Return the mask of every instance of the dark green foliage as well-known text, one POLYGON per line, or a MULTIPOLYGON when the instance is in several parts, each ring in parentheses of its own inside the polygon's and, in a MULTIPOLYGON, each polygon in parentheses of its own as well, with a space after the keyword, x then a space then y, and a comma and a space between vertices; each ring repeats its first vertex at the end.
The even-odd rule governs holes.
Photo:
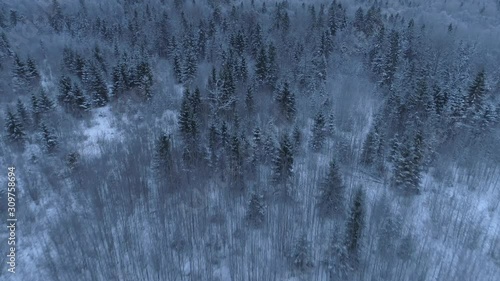
POLYGON ((265 207, 264 200, 263 196, 257 193, 258 192, 253 192, 250 201, 249 201, 246 215, 246 219, 249 224, 253 227, 257 228, 262 227, 265 221, 265 216, 266 212, 265 207))
POLYGON ((317 206, 320 216, 326 218, 331 218, 335 215, 340 215, 344 212, 345 191, 345 187, 338 167, 335 162, 331 160, 327 176, 324 180, 320 185, 320 192, 317 203, 317 206))

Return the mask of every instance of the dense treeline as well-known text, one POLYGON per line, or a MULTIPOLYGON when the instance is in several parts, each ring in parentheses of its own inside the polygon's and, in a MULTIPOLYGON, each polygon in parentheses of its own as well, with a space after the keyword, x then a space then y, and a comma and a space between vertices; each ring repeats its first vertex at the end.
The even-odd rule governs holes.
MULTIPOLYGON (((453 24, 442 26, 391 13, 390 4, 379 1, 318 1, 311 3, 287 1, 173 0, 133 0, 101 2, 81 1, 72 5, 54 0, 49 4, 35 3, 20 8, 0 9, 0 64, 5 120, 2 154, 12 154, 10 161, 26 165, 23 200, 36 203, 26 211, 26 218, 56 202, 39 239, 35 225, 22 232, 41 245, 32 249, 38 276, 27 270, 24 280, 289 280, 394 280, 467 279, 494 280, 500 272, 500 241, 468 210, 460 210, 466 203, 441 199, 447 191, 437 189, 456 182, 454 167, 473 177, 464 182, 470 188, 459 196, 474 192, 498 197, 500 104, 497 65, 480 58, 488 51, 478 43, 465 40, 453 24), (107 117, 120 138, 97 140, 98 156, 87 153, 89 129, 107 117), (22 28, 36 30, 37 36, 23 40, 16 35, 22 28), (488 264, 488 273, 475 266, 462 272, 461 266, 484 262, 488 264), (448 220, 446 213, 456 213, 448 230, 434 230, 448 220), (429 215, 429 222, 418 219, 412 208, 429 215), (433 244, 445 247, 445 252, 433 253, 433 244), (463 255, 459 261, 440 255, 463 255), (37 44, 23 48, 25 42, 37 44)), ((499 210, 497 204, 488 206, 492 221, 499 210)))

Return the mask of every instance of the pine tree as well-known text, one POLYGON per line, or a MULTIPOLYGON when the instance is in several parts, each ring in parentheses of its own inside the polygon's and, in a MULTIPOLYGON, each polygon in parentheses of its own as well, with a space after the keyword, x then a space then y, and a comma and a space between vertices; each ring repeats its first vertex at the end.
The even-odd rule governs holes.
POLYGON ((230 148, 231 153, 230 156, 230 181, 233 186, 233 189, 237 191, 242 191, 244 188, 243 183, 244 185, 243 176, 243 161, 241 144, 239 139, 237 136, 233 136, 231 141, 230 148))
POLYGON ((474 80, 468 91, 467 101, 466 101, 469 108, 471 108, 476 107, 473 109, 477 110, 480 110, 483 102, 485 93, 486 93, 485 84, 485 72, 486 71, 483 70, 479 71, 474 80))
POLYGON ((344 205, 345 197, 344 199, 345 188, 339 169, 334 160, 330 162, 329 170, 327 176, 321 184, 320 187, 320 194, 318 198, 317 205, 318 210, 321 217, 326 218, 331 218, 335 215, 343 214, 342 213, 344 210, 344 205))
POLYGON ((294 150, 295 153, 299 152, 300 149, 302 144, 302 133, 298 126, 296 125, 295 124, 294 129, 292 135, 293 144, 294 150))
POLYGON ((255 109, 255 103, 253 95, 253 90, 250 88, 248 88, 247 91, 245 98, 245 102, 246 108, 249 113, 253 113, 255 109))
POLYGON ((59 93, 58 98, 59 102, 63 104, 66 108, 70 108, 73 104, 74 102, 74 98, 72 90, 71 79, 67 76, 63 75, 60 80, 59 83, 59 93))
POLYGON ((140 93, 143 98, 147 101, 151 99, 152 97, 153 74, 153 73, 150 66, 148 62, 144 60, 136 66, 136 77, 138 88, 140 89, 140 93))
POLYGON ((262 149, 263 144, 262 139, 262 135, 261 131, 259 127, 256 127, 253 131, 253 136, 252 140, 253 146, 253 154, 252 161, 254 164, 259 163, 262 161, 263 155, 263 147, 262 149))
POLYGON ((17 54, 15 54, 14 57, 14 67, 13 69, 14 77, 20 81, 18 82, 22 84, 26 78, 27 69, 25 63, 19 58, 17 54))
POLYGON ((267 57, 266 72, 266 81, 269 86, 274 87, 274 84, 275 86, 278 75, 278 71, 277 56, 276 49, 272 43, 268 47, 267 57))
POLYGON ((277 98, 281 112, 281 113, 285 118, 286 120, 291 121, 295 116, 296 112, 295 101, 295 97, 293 93, 289 91, 289 86, 287 82, 285 82, 284 85, 277 98))
POLYGON ((353 24, 354 28, 359 32, 364 32, 365 28, 364 12, 362 8, 360 7, 356 10, 355 15, 355 16, 353 24))
POLYGON ((32 80, 36 79, 40 77, 39 74, 38 70, 34 61, 31 57, 28 57, 26 64, 26 77, 28 80, 32 80))
POLYGON ((32 94, 31 97, 31 104, 32 118, 34 122, 35 125, 37 125, 40 119, 41 110, 40 107, 40 103, 38 99, 35 95, 36 94, 32 94))
POLYGON ((177 83, 181 83, 183 82, 182 71, 180 61, 180 59, 178 55, 175 55, 173 65, 174 70, 174 74, 175 82, 177 83))
POLYGON ((77 111, 81 113, 89 110, 91 106, 87 98, 82 91, 75 82, 72 88, 74 100, 74 105, 73 105, 76 110, 77 111))
POLYGON ((307 239, 306 234, 302 234, 298 240, 293 251, 292 256, 292 260, 293 268, 300 272, 305 272, 310 269, 315 265, 312 260, 310 247, 310 243, 307 239))
POLYGON ((293 154, 293 147, 289 140, 288 136, 285 134, 282 138, 279 149, 278 149, 276 157, 274 161, 274 180, 276 183, 285 184, 285 186, 293 175, 293 165, 294 161, 293 154))
POLYGON ((257 193, 258 192, 253 192, 251 196, 251 198, 248 204, 248 207, 246 217, 247 222, 253 227, 258 228, 262 226, 264 224, 265 220, 265 207, 264 200, 263 196, 257 193))
POLYGON ((50 130, 49 129, 45 123, 41 123, 40 127, 42 134, 42 138, 44 142, 44 144, 45 150, 49 153, 53 153, 56 149, 58 145, 58 143, 57 136, 50 130))
POLYGON ((172 146, 171 135, 163 134, 156 140, 156 144, 154 158, 154 168, 158 174, 158 176, 162 178, 170 175, 173 170, 173 165, 172 146))
POLYGON ((395 162, 394 179, 394 185, 410 193, 418 194, 420 188, 421 174, 424 156, 424 149, 425 145, 423 139, 422 133, 419 129, 415 134, 413 140, 403 140, 399 146, 399 153, 397 153, 398 158, 395 162))
POLYGON ((385 67, 383 75, 383 83, 387 86, 391 86, 394 80, 396 73, 399 61, 400 46, 399 37, 400 37, 398 31, 394 30, 389 34, 389 52, 387 55, 385 63, 385 67))
POLYGON ((43 113, 48 112, 49 112, 55 107, 55 103, 52 100, 42 88, 40 91, 40 97, 38 105, 39 110, 43 113))
POLYGON ((267 66, 268 61, 266 53, 264 48, 261 48, 257 59, 256 66, 255 75, 256 73, 256 79, 259 84, 264 84, 266 81, 267 76, 268 78, 268 64, 267 66))
POLYGON ((311 147, 312 147, 314 151, 318 151, 322 149, 324 145, 326 134, 326 122, 324 116, 320 111, 316 116, 314 120, 314 123, 312 131, 313 137, 312 136, 311 147))
POLYGON ((49 16, 49 22, 52 28, 58 33, 62 32, 64 24, 64 15, 63 15, 61 7, 58 1, 59 0, 52 0, 52 5, 51 12, 49 16))
POLYGON ((196 134, 196 129, 195 122, 192 110, 190 101, 191 95, 188 89, 185 89, 180 111, 179 116, 179 129, 183 137, 186 142, 192 141, 192 139, 196 134))
POLYGON ((361 250, 362 236, 364 225, 365 214, 364 197, 364 193, 360 187, 356 192, 354 199, 353 205, 352 205, 346 227, 345 246, 349 255, 352 267, 355 268, 359 261, 359 257, 361 250))
POLYGON ((97 107, 101 107, 105 106, 108 102, 109 101, 108 90, 106 85, 101 75, 96 68, 92 64, 91 70, 91 74, 92 78, 91 83, 91 88, 93 101, 92 101, 97 107))
POLYGON ((23 125, 23 127, 29 127, 31 123, 30 117, 28 113, 28 111, 23 102, 19 99, 18 98, 16 105, 17 113, 16 111, 16 116, 23 125))
POLYGON ((20 121, 11 111, 7 111, 7 114, 5 124, 6 131, 7 137, 10 141, 16 143, 21 144, 24 142, 26 135, 23 124, 20 121))

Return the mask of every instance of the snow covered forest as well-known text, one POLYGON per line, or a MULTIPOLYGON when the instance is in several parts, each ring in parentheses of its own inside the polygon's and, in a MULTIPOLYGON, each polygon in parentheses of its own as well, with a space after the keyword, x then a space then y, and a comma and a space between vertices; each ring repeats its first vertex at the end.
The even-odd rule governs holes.
POLYGON ((0 280, 45 281, 139 281, 293 281, 308 280, 425 281, 430 280, 499 281, 500 273, 500 0, 15 0, 0 0, 0 166, 5 174, 0 174, 0 221, 7 222, 7 167, 15 165, 18 186, 17 273, 7 272, 8 229, 0 227, 0 280))

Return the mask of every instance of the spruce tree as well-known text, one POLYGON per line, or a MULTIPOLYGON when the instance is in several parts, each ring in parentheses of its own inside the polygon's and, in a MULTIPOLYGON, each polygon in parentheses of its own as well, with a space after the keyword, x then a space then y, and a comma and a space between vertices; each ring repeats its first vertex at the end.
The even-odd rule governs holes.
POLYGON ((16 108, 16 116, 23 125, 25 128, 30 126, 31 122, 31 120, 27 109, 21 99, 17 99, 16 108))
POLYGON ((318 151, 322 149, 324 145, 326 134, 326 121, 323 114, 320 111, 316 116, 314 120, 314 124, 312 130, 313 138, 312 136, 311 147, 312 147, 314 151, 318 151))
POLYGON ((91 68, 92 81, 91 79, 91 88, 92 92, 93 104, 97 106, 97 107, 101 107, 105 106, 108 102, 109 101, 108 90, 106 85, 101 75, 97 69, 93 65, 91 68))
POLYGON ((45 150, 49 153, 53 153, 56 149, 58 145, 58 143, 57 136, 49 129, 45 123, 41 123, 40 127, 42 134, 43 143, 45 150))
POLYGON ((183 78, 182 73, 181 64, 179 56, 176 54, 174 58, 173 66, 174 74, 174 78, 176 83, 181 83, 183 82, 183 78))
POLYGON ((391 86, 394 80, 398 66, 400 53, 400 37, 398 31, 394 30, 389 34, 389 51, 386 57, 385 65, 384 69, 383 78, 383 84, 387 86, 391 86))
POLYGON ((261 48, 257 59, 255 73, 257 82, 262 85, 266 82, 266 78, 268 77, 268 61, 266 53, 264 48, 261 48))
POLYGON ((238 191, 242 191, 244 188, 243 183, 244 185, 243 176, 243 164, 242 149, 240 141, 237 136, 233 136, 231 140, 230 149, 230 181, 233 186, 233 190, 238 191))
POLYGON ((274 87, 276 83, 278 72, 278 66, 276 49, 274 45, 272 44, 271 43, 268 47, 267 57, 266 72, 266 81, 269 86, 274 87))
POLYGON ((302 234, 297 241, 295 246, 291 257, 292 259, 292 264, 294 269, 300 272, 306 272, 314 266, 311 255, 310 243, 307 239, 306 234, 302 234))
POLYGON ((253 113, 255 109, 255 103, 253 95, 253 90, 250 88, 248 88, 247 91, 245 98, 245 102, 246 108, 249 113, 253 113))
POLYGON ((83 92, 80 88, 76 83, 74 83, 72 88, 74 100, 74 105, 72 106, 76 109, 75 110, 81 113, 89 110, 91 106, 87 98, 83 92))
POLYGON ((295 116, 296 112, 295 101, 295 97, 293 93, 289 90, 289 86, 287 82, 285 82, 284 85, 277 98, 279 105, 281 113, 285 118, 286 120, 291 121, 295 116))
POLYGON ((248 207, 246 215, 246 219, 249 224, 253 227, 257 228, 262 227, 265 221, 265 207, 264 200, 263 196, 257 193, 258 192, 253 192, 251 196, 251 198, 248 204, 248 207))
POLYGON ((279 149, 278 149, 276 157, 274 161, 274 181, 277 183, 286 185, 290 179, 293 175, 293 166, 294 162, 293 151, 293 147, 286 133, 282 138, 279 149))
POLYGON ((60 80, 59 83, 59 93, 58 98, 59 102, 63 104, 66 108, 69 108, 74 102, 74 98, 72 90, 72 83, 71 79, 67 76, 63 75, 60 80))
POLYGON ((334 161, 330 162, 329 170, 327 176, 324 180, 320 185, 320 192, 317 203, 317 206, 320 216, 324 218, 331 218, 335 215, 339 215, 344 211, 345 191, 345 187, 338 167, 334 161))
POLYGON ((162 178, 170 175, 173 170, 173 163, 172 148, 171 135, 163 134, 156 140, 156 144, 154 158, 154 168, 157 172, 158 176, 162 178))
POLYGON ((55 104, 54 102, 47 94, 42 88, 40 91, 40 97, 38 105, 38 107, 40 110, 40 112, 44 112, 43 113, 51 111, 55 106, 55 104))
POLYGON ((361 251, 362 241, 362 235, 364 227, 365 214, 364 197, 364 193, 360 187, 356 192, 353 203, 347 223, 346 227, 345 246, 349 255, 351 265, 355 268, 359 261, 359 256, 361 251))
POLYGON ((5 124, 6 132, 7 137, 11 142, 21 144, 24 142, 26 135, 23 125, 20 121, 17 116, 15 116, 9 109, 7 112, 5 124))
POLYGON ((485 72, 486 71, 483 70, 479 71, 474 80, 471 86, 469 87, 468 92, 467 101, 466 101, 469 108, 474 110, 479 111, 483 108, 481 108, 483 102, 486 91, 485 86, 485 72))
POLYGON ((28 57, 26 64, 26 77, 28 80, 32 80, 36 79, 40 77, 38 70, 34 61, 31 57, 28 57))

